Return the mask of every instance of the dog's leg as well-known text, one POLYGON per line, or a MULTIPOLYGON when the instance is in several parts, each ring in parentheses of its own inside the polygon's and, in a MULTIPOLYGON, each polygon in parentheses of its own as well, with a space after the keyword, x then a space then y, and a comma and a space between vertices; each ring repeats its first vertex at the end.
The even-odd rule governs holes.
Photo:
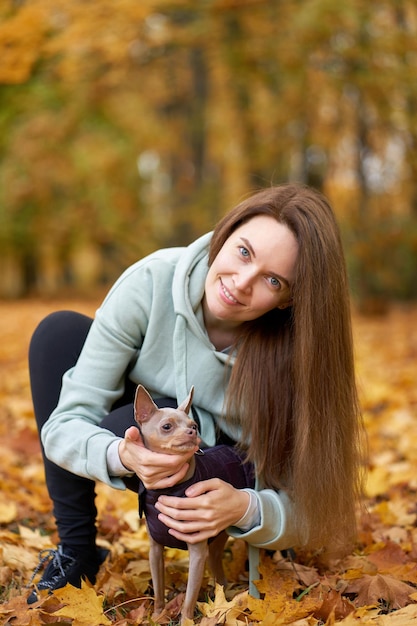
POLYGON ((209 543, 209 555, 208 559, 210 569, 215 580, 219 584, 225 586, 227 581, 224 572, 222 560, 223 557, 224 547, 227 540, 227 533, 221 532, 214 540, 209 543))
POLYGON ((164 564, 164 546, 154 541, 149 532, 150 551, 149 549, 149 560, 153 586, 154 592, 154 604, 153 619, 159 615, 163 611, 165 604, 165 587, 164 564))
POLYGON ((193 619, 195 607, 197 602, 199 592, 201 587, 204 574, 205 566, 208 554, 207 540, 196 544, 188 544, 189 556, 189 570, 188 579, 185 597, 181 613, 181 624, 187 619, 193 619))

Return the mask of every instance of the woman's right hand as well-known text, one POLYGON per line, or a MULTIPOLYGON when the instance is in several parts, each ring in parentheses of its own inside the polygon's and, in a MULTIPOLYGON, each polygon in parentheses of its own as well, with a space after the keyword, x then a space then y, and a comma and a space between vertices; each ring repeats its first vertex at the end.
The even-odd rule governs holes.
POLYGON ((122 464, 129 470, 135 472, 144 485, 148 489, 162 489, 173 486, 184 478, 189 468, 189 464, 188 460, 190 455, 189 450, 186 457, 177 454, 173 455, 152 452, 145 447, 139 430, 133 425, 126 430, 124 439, 119 443, 119 454, 122 464))

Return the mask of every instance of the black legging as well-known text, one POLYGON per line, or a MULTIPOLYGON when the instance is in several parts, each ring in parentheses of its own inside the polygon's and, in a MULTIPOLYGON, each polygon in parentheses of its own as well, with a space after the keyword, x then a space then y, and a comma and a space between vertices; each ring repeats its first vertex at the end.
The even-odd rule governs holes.
MULTIPOLYGON (((39 325, 33 335, 29 350, 29 369, 34 410, 39 432, 57 405, 61 388, 63 374, 76 363, 93 320, 84 315, 70 311, 59 311, 48 316, 39 325)), ((61 543, 87 556, 95 551, 97 509, 95 505, 95 485, 94 481, 78 476, 58 466, 46 458, 42 447, 47 488, 53 504, 53 510, 61 543)), ((101 426, 113 432, 122 438, 126 429, 135 424, 133 413, 133 402, 135 385, 127 379, 124 395, 113 407, 109 415, 102 420, 101 426)), ((126 487, 138 492, 139 482, 137 477, 125 479, 126 487)), ((176 401, 164 398, 156 401, 159 406, 176 406, 176 401)))

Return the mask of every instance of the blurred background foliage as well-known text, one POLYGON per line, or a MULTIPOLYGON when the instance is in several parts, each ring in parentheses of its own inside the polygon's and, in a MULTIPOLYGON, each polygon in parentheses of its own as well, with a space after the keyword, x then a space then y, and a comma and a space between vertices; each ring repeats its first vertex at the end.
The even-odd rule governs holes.
POLYGON ((160 0, 2 0, 0 14, 0 297, 58 294, 64 290, 89 291, 113 281, 126 266, 158 247, 185 244, 209 229, 228 210, 254 189, 289 180, 300 180, 323 190, 332 201, 343 231, 353 293, 361 310, 376 310, 392 300, 412 300, 417 294, 417 4, 410 0, 160 0))

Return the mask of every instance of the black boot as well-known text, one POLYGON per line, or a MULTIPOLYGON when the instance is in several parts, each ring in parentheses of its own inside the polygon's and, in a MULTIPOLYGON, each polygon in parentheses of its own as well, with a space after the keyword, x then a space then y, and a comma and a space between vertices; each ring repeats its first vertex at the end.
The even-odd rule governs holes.
POLYGON ((34 584, 34 588, 27 599, 27 603, 31 604, 39 600, 39 591, 44 590, 50 591, 64 587, 68 583, 76 587, 80 588, 82 579, 86 578, 94 585, 97 573, 101 564, 102 564, 110 552, 103 548, 97 548, 95 554, 85 557, 76 552, 70 548, 60 544, 57 549, 43 550, 40 554, 40 561, 33 574, 30 582, 28 586, 32 585, 34 579, 42 567, 47 563, 46 567, 40 580, 34 584))

